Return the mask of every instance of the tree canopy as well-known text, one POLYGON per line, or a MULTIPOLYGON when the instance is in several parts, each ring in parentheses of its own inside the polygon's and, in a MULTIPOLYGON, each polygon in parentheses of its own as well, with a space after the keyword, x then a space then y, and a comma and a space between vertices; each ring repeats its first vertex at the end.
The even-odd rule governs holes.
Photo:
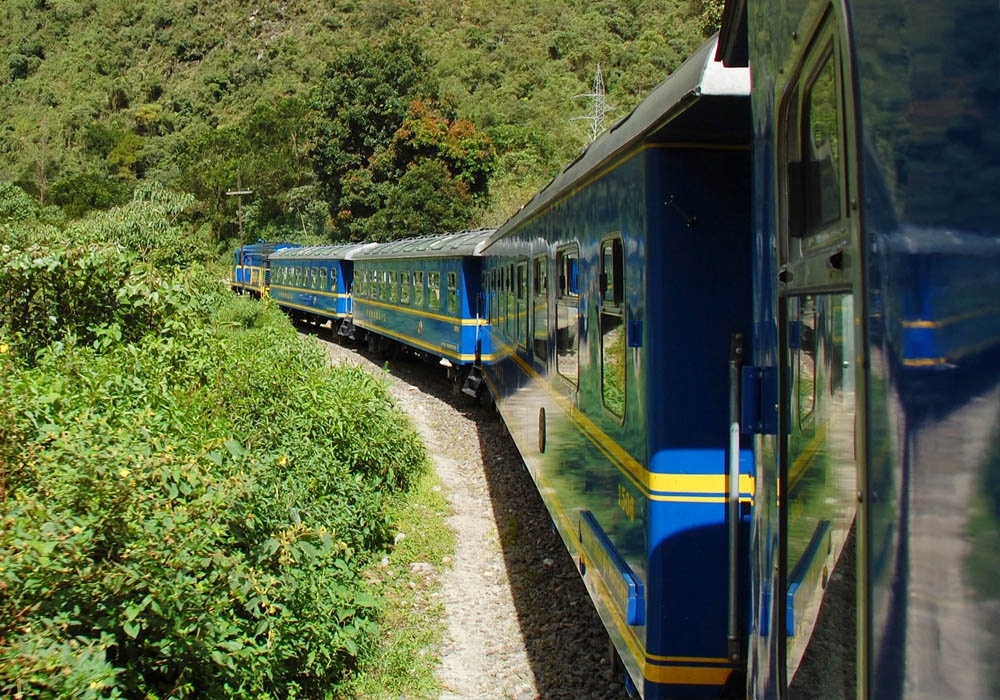
MULTIPOLYGON (((375 212, 420 199, 414 193, 431 191, 458 199, 429 206, 479 224, 499 224, 586 144, 586 128, 572 117, 586 114, 587 106, 574 97, 588 92, 598 62, 603 70, 611 119, 624 115, 698 46, 717 23, 719 0, 556 0, 540 4, 514 0, 383 0, 363 3, 356 0, 259 1, 251 7, 194 0, 5 0, 0 10, 0 106, 6 117, 0 129, 0 181, 15 181, 41 205, 57 204, 71 217, 125 203, 140 184, 151 180, 196 195, 194 211, 221 241, 235 236, 238 207, 242 206, 247 237, 356 238, 373 234, 375 212), (224 194, 238 187, 254 191, 242 201, 224 194)), ((412 232, 418 218, 384 210, 377 218, 412 232)))

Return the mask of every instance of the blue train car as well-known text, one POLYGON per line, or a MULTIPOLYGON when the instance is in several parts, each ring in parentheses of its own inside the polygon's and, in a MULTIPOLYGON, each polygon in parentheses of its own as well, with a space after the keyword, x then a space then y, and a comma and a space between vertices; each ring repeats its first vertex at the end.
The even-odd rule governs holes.
POLYGON ((480 254, 493 229, 476 230, 369 245, 351 253, 354 269, 353 325, 368 335, 370 348, 384 350, 403 349, 415 354, 439 359, 449 366, 449 375, 458 383, 464 382, 474 368, 493 359, 489 336, 483 333, 485 319, 480 305, 482 276, 480 254))
POLYGON ((910 230, 886 240, 882 255, 886 289, 891 294, 884 299, 884 318, 894 325, 886 334, 892 346, 894 360, 912 374, 924 370, 952 370, 993 346, 1000 335, 1000 299, 996 296, 1000 286, 1000 238, 962 231, 948 231, 945 235, 930 229, 910 230))
POLYGON ((358 244, 345 244, 287 248, 273 253, 269 256, 270 272, 270 296, 295 319, 320 324, 331 321, 335 331, 351 314, 351 286, 353 282, 353 263, 350 259, 350 254, 365 247, 358 244))
POLYGON ((232 290, 241 294, 250 294, 258 298, 266 294, 266 290, 269 284, 269 269, 268 256, 276 251, 297 247, 297 244, 285 243, 271 243, 259 242, 238 247, 234 254, 234 263, 230 285, 232 290))
POLYGON ((1000 137, 995 120, 1000 104, 996 72, 1000 6, 991 0, 791 0, 729 0, 720 43, 726 64, 753 66, 754 345, 744 387, 746 426, 755 433, 756 492, 751 545, 752 582, 747 696, 764 700, 793 697, 907 699, 997 697, 1000 692, 1000 584, 996 575, 1000 554, 1000 363, 1000 137))
POLYGON ((497 231, 484 254, 486 305, 497 361, 486 368, 487 383, 564 542, 575 560, 627 672, 625 680, 647 698, 710 697, 744 691, 742 634, 746 612, 746 545, 754 471, 748 443, 731 451, 731 339, 735 333, 749 338, 752 330, 749 73, 744 69, 728 69, 714 59, 715 42, 706 45, 497 231))

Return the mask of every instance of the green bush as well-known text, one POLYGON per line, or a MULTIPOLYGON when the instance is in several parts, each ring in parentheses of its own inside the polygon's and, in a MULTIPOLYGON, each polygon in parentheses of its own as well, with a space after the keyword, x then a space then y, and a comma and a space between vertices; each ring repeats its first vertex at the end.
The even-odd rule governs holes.
POLYGON ((117 247, 94 243, 83 246, 32 245, 20 251, 12 251, 0 259, 0 327, 7 327, 26 357, 31 357, 56 341, 66 337, 75 338, 85 344, 136 341, 144 334, 158 329, 188 301, 189 292, 181 280, 166 279, 152 266, 135 262, 134 257, 117 247))
MULTIPOLYGON (((69 307, 87 310, 87 337, 79 323, 61 334, 36 332, 24 317, 7 316, 0 333, 0 557, 0 695, 32 697, 321 697, 347 674, 377 628, 378 608, 357 573, 389 544, 384 501, 394 490, 408 486, 425 463, 422 448, 378 381, 354 368, 330 369, 320 349, 299 337, 275 307, 228 296, 206 277, 167 278, 126 293, 107 306, 85 300, 106 298, 108 286, 127 284, 143 271, 105 253, 90 286, 65 286, 69 307)), ((43 280, 55 272, 27 255, 20 259, 43 280)), ((53 270, 74 269, 78 258, 52 258, 53 270)))

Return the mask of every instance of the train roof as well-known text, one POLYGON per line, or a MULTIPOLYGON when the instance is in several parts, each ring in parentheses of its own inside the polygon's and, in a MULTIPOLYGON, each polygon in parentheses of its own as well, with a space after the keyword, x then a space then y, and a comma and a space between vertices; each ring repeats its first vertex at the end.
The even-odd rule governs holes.
POLYGON ((496 229, 484 228, 439 235, 405 239, 384 243, 374 244, 352 253, 350 257, 355 260, 368 259, 440 257, 460 257, 480 255, 487 241, 496 229))
POLYGON ((300 244, 281 242, 269 242, 259 241, 255 243, 242 245, 239 249, 246 253, 268 255, 278 250, 282 250, 301 247, 300 244))
POLYGON ((498 229, 487 245, 491 244, 532 216, 550 206, 610 167, 619 159, 642 143, 691 143, 749 145, 751 124, 749 104, 750 84, 749 68, 742 67, 727 67, 716 59, 718 39, 717 34, 697 51, 672 74, 655 88, 635 109, 604 132, 528 203, 498 229))
POLYGON ((348 259, 349 255, 358 249, 373 245, 354 243, 352 244, 333 244, 284 249, 277 251, 270 255, 270 260, 339 260, 348 259))

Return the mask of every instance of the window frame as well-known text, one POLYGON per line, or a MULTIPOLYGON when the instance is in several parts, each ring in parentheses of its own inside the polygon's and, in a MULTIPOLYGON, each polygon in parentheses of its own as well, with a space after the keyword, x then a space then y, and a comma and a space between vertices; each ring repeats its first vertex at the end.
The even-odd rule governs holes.
POLYGON ((599 351, 602 406, 608 412, 623 424, 627 411, 628 373, 627 369, 626 314, 625 293, 626 277, 623 236, 619 231, 602 239, 599 248, 598 260, 599 282, 599 351), (613 345, 621 365, 614 366, 608 360, 608 345, 613 345), (616 379, 620 373, 620 387, 615 387, 614 393, 608 380, 613 371, 616 379), (611 343, 605 342, 612 333, 616 335, 611 343), (617 401, 612 401, 620 396, 620 409, 617 401), (613 323, 612 329, 604 330, 613 323), (606 257, 610 251, 611 261, 606 257))
POLYGON ((580 306, 579 301, 580 245, 576 242, 560 245, 556 250, 557 287, 556 294, 556 374, 568 382, 578 391, 580 383, 580 306), (572 349, 573 366, 565 368, 573 372, 564 371, 564 365, 562 347, 560 331, 560 314, 562 309, 572 309, 573 323, 572 349), (569 267, 572 261, 572 274, 569 267))
POLYGON ((427 307, 429 310, 440 311, 441 307, 441 275, 440 271, 435 270, 433 271, 427 271, 427 307))
POLYGON ((414 276, 414 307, 426 308, 425 274, 423 270, 415 270, 413 274, 414 276))

